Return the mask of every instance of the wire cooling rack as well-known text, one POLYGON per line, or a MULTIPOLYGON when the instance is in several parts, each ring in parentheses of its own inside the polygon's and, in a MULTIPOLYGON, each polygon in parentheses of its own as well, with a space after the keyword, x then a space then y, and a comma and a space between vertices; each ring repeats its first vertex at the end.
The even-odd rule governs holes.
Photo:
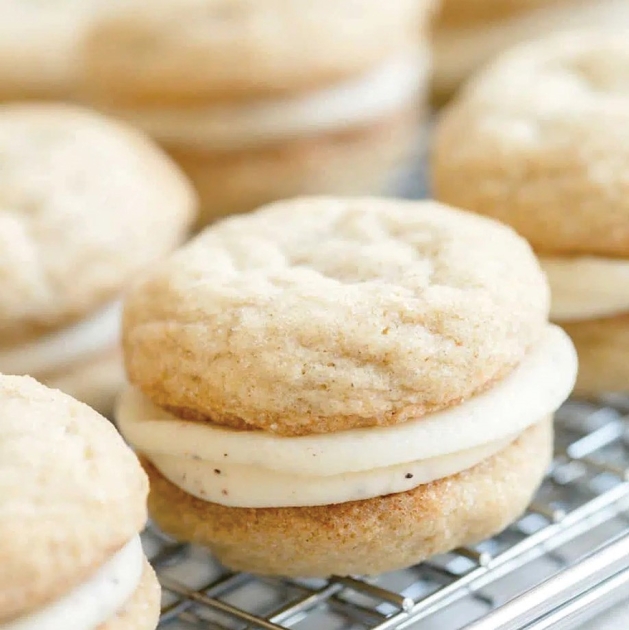
POLYGON ((474 547, 460 549, 405 570, 367 579, 357 577, 322 580, 298 580, 255 576, 223 570, 204 550, 175 543, 150 528, 145 534, 145 547, 157 571, 164 590, 161 626, 170 630, 204 629, 209 630, 277 629, 322 630, 386 630, 410 628, 421 630, 544 630, 550 628, 574 628, 629 594, 629 399, 617 398, 598 405, 571 401, 559 411, 556 421, 556 455, 547 479, 526 514, 505 532, 474 547))

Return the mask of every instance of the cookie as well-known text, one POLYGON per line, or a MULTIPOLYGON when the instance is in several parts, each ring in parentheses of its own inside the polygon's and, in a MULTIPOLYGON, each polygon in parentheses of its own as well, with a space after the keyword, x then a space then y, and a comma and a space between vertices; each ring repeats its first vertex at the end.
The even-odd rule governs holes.
POLYGON ((58 391, 49 389, 28 377, 0 376, 0 402, 3 410, 0 419, 0 531, 2 567, 0 574, 0 624, 5 628, 53 627, 96 628, 151 630, 156 627, 159 610, 159 586, 144 557, 138 534, 146 521, 147 478, 133 453, 124 443, 111 424, 85 405, 58 391))
MULTIPOLYGON (((0 106, 0 144, 2 204, 0 216, 0 372, 34 375, 44 380, 82 371, 83 364, 107 359, 118 345, 120 311, 119 296, 125 286, 141 269, 163 256, 183 239, 193 219, 196 200, 191 187, 170 160, 145 137, 123 125, 76 107, 52 104, 18 104, 0 106)), ((118 379, 123 375, 117 367, 118 379)))
POLYGON ((495 533, 522 513, 549 462, 552 428, 548 418, 570 393, 577 364, 571 342, 561 330, 548 324, 548 288, 543 274, 527 243, 504 225, 431 202, 409 202, 370 198, 314 198, 275 203, 246 216, 219 221, 143 278, 126 297, 122 340, 130 386, 119 399, 115 416, 122 434, 141 454, 153 483, 150 505, 156 523, 175 537, 207 544, 226 565, 262 573, 310 576, 377 572, 407 566, 458 544, 495 533), (509 468, 519 482, 508 481, 496 501, 473 501, 454 510, 461 496, 481 496, 485 485, 499 486, 509 468), (388 513, 376 537, 372 524, 388 513), (379 543, 396 530, 388 546, 379 543))
POLYGON ((94 24, 83 47, 87 67, 86 90, 102 93, 105 101, 153 104, 228 101, 254 97, 261 98, 303 92, 361 74, 405 48, 412 48, 435 3, 422 0, 394 0, 385 6, 377 0, 310 0, 296 4, 288 0, 266 0, 259 2, 248 0, 190 0, 170 2, 140 2, 110 13, 94 24))
MULTIPOLYGON (((625 172, 629 164, 629 93, 626 88, 626 76, 629 69, 629 31, 616 35, 582 31, 558 36, 516 48, 499 59, 472 83, 444 114, 437 129, 434 157, 434 188, 437 198, 507 222, 532 243, 549 275, 553 295, 552 318, 559 323, 570 323, 569 330, 598 328, 596 321, 613 320, 613 336, 629 309, 629 296, 623 288, 629 275, 629 189, 625 172)), ((616 360, 603 371, 600 359, 595 359, 592 344, 600 335, 576 334, 574 338, 581 355, 582 379, 576 389, 603 391, 617 389, 625 380, 616 360), (591 388, 593 372, 597 372, 595 388, 591 388)))
POLYGON ((434 43, 434 80, 433 93, 437 102, 443 102, 449 99, 464 82, 480 68, 504 51, 517 44, 547 36, 555 32, 586 28, 609 30, 629 27, 629 10, 624 0, 510 0, 506 2, 498 0, 474 0, 470 3, 459 0, 445 0, 435 28, 434 43))
POLYGON ((309 194, 352 194, 381 193, 396 184, 397 171, 415 157, 425 115, 423 110, 430 70, 430 53, 426 31, 435 6, 433 0, 395 0, 385 7, 373 0, 330 2, 308 0, 297 5, 286 0, 198 2, 163 2, 157 10, 153 2, 118 11, 94 27, 85 44, 84 97, 99 108, 136 125, 158 140, 175 158, 196 185, 202 204, 200 226, 224 215, 251 210, 264 203, 291 196, 309 194))

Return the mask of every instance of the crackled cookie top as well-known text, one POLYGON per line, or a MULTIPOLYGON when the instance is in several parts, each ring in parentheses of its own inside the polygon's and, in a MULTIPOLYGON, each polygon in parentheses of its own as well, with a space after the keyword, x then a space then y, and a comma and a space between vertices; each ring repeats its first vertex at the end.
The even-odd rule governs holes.
POLYGON ((191 188, 176 168, 153 144, 132 130, 95 114, 71 106, 35 104, 0 106, 0 343, 8 344, 77 319, 112 298, 138 270, 173 248, 181 239, 192 219, 195 201, 191 188))
POLYGON ((510 229, 495 222, 434 203, 368 199, 305 198, 273 204, 247 216, 233 218, 214 225, 147 276, 128 296, 124 321, 124 342, 129 379, 156 403, 191 418, 207 419, 237 427, 257 427, 284 434, 305 434, 401 422, 456 403, 489 386, 517 366, 546 328, 549 296, 546 281, 528 245, 510 229))
POLYGON ((439 199, 501 220, 511 225, 542 253, 587 254, 612 257, 629 255, 629 68, 629 33, 625 32, 573 33, 555 36, 518 47, 501 57, 466 88, 444 115, 437 129, 433 172, 435 193, 439 199))
POLYGON ((16 617, 45 605, 82 583, 134 537, 145 524, 148 482, 135 456, 110 423, 88 407, 61 393, 47 388, 28 377, 0 376, 0 601, 0 619, 16 617))

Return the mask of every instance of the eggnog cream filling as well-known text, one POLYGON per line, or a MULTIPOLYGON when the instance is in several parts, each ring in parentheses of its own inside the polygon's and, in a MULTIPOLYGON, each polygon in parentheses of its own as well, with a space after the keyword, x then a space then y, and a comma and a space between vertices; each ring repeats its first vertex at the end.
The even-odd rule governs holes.
POLYGON ((239 149, 306 134, 334 131, 372 122, 397 111, 403 106, 412 102, 425 86, 429 73, 429 52, 419 54, 415 52, 388 61, 365 75, 319 91, 289 98, 189 108, 150 108, 117 110, 116 114, 131 122, 164 143, 188 146, 196 145, 205 150, 239 149))
POLYGON ((138 390, 130 388, 119 398, 116 416, 119 428, 127 440, 150 460, 166 478, 190 494, 219 504, 244 507, 279 507, 329 504, 369 498, 406 490, 467 469, 500 450, 527 428, 553 413, 568 396, 574 384, 577 366, 576 355, 570 340, 560 328, 550 324, 542 340, 512 373, 489 390, 459 405, 395 426, 357 429, 334 433, 292 437, 283 437, 260 431, 239 431, 206 423, 184 421, 156 406, 138 390))
POLYGON ((593 257, 559 258, 542 258, 540 262, 548 277, 552 293, 551 318, 556 321, 579 321, 613 316, 629 312, 629 260, 622 260, 593 257))
POLYGON ((539 37, 543 34, 561 30, 584 28, 629 27, 629 3, 625 0, 573 0, 572 2, 540 7, 506 19, 482 23, 468 27, 438 29, 435 37, 434 57, 435 75, 438 82, 452 87, 463 79, 475 68, 483 64, 501 51, 507 49, 520 42, 539 37))
POLYGON ((144 555, 139 537, 135 537, 88 581, 61 599, 41 609, 12 621, 0 623, 0 630, 95 630, 121 610, 139 586, 144 566, 144 555))
POLYGON ((120 325, 122 306, 119 301, 109 305, 91 317, 71 326, 26 343, 9 348, 0 348, 0 373, 21 375, 25 374, 39 376, 61 369, 90 356, 114 347, 118 344, 120 335, 120 325))

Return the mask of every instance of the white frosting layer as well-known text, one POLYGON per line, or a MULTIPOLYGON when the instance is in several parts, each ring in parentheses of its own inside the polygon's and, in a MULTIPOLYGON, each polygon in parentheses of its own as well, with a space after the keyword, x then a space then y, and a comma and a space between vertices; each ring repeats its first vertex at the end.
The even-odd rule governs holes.
POLYGON ((67 367, 77 361, 114 347, 119 343, 122 306, 120 301, 109 305, 91 317, 72 326, 52 333, 24 344, 9 348, 0 348, 0 373, 19 375, 23 374, 39 376, 67 367))
POLYGON ((0 623, 0 630, 95 630, 122 609, 138 587, 143 572, 144 556, 139 537, 135 537, 88 581, 63 598, 36 612, 9 622, 0 623))
POLYGON ((272 507, 327 504, 367 498, 404 490, 459 472, 490 456, 528 427, 554 412, 568 396, 574 384, 577 368, 576 354, 568 336, 556 326, 549 326, 543 340, 511 374, 489 390, 460 405, 394 426, 351 430, 337 433, 294 437, 283 437, 259 431, 238 431, 209 424, 184 421, 155 406, 137 390, 129 389, 120 398, 117 411, 118 426, 128 441, 151 460, 174 483, 193 495, 222 504, 249 507, 272 507))
POLYGON ((290 474, 253 466, 213 463, 166 455, 152 455, 152 462, 165 478, 188 493, 203 500, 235 507, 288 507, 325 505, 365 499, 406 491, 416 487, 466 470, 498 452, 517 436, 513 436, 464 451, 413 462, 364 471, 327 476, 311 476, 290 474))
POLYGON ((141 110, 117 110, 116 114, 128 120, 162 142, 212 150, 245 148, 296 136, 343 129, 350 125, 366 124, 398 111, 401 107, 412 102, 423 90, 428 79, 428 52, 420 54, 415 53, 391 60, 367 74, 322 90, 284 99, 214 105, 194 108, 145 108, 141 110))
POLYGON ((436 80, 440 85, 453 87, 470 74, 473 70, 504 50, 526 40, 537 38, 555 31, 582 28, 625 28, 629 26, 629 3, 625 0, 575 0, 571 2, 539 7, 510 18, 487 23, 474 24, 467 28, 444 28, 437 31, 434 42, 434 63, 436 80))
POLYGON ((580 321, 629 313, 629 260, 608 259, 595 257, 580 257, 576 258, 542 258, 540 262, 549 279, 552 295, 551 318, 557 321, 580 321))

